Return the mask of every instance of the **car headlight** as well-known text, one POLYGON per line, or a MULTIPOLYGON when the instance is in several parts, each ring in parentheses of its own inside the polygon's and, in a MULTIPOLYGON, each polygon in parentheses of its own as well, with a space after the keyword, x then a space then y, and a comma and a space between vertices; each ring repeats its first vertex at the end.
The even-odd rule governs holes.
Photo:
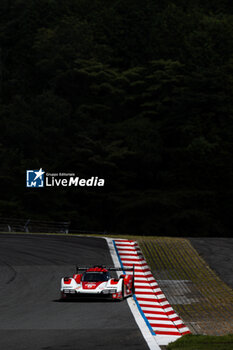
POLYGON ((117 291, 117 289, 111 289, 111 293, 116 293, 117 291))
POLYGON ((105 289, 107 290, 103 290, 102 293, 105 294, 112 294, 117 292, 117 289, 105 289))
POLYGON ((103 290, 102 293, 105 294, 109 294, 110 292, 110 290, 103 290))

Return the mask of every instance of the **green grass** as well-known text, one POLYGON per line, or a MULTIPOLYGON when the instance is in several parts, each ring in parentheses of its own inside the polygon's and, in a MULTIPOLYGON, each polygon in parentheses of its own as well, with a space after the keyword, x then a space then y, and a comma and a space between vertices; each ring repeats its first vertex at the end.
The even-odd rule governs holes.
POLYGON ((229 334, 231 335, 222 336, 218 336, 196 335, 186 335, 182 337, 176 341, 168 345, 167 349, 170 350, 233 350, 233 334, 229 334))

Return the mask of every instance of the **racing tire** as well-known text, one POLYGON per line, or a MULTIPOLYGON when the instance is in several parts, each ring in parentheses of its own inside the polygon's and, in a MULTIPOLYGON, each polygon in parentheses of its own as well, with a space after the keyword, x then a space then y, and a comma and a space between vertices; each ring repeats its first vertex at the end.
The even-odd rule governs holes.
POLYGON ((63 302, 64 302, 71 299, 70 295, 68 294, 61 293, 61 298, 59 299, 63 302))
POLYGON ((122 287, 122 296, 119 300, 119 301, 123 301, 124 299, 124 295, 125 295, 124 291, 125 287, 124 282, 123 280, 122 287))
POLYGON ((132 295, 136 294, 135 293, 135 288, 134 279, 133 277, 132 286, 132 295))

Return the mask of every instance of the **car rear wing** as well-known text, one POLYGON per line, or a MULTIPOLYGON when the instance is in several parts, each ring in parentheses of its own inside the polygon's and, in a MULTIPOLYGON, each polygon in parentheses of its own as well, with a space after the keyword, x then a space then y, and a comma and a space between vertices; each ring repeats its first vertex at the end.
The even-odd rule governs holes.
POLYGON ((134 271, 134 264, 132 268, 126 267, 128 268, 124 267, 107 267, 105 268, 109 271, 124 271, 122 270, 127 271, 134 271))
POLYGON ((77 274, 79 270, 83 270, 81 271, 88 270, 89 268, 93 268, 97 267, 105 269, 109 271, 132 271, 134 276, 134 264, 133 267, 119 267, 105 266, 103 265, 99 266, 101 265, 96 266, 98 265, 90 267, 83 267, 85 266, 79 267, 81 266, 76 266, 76 272, 77 274))

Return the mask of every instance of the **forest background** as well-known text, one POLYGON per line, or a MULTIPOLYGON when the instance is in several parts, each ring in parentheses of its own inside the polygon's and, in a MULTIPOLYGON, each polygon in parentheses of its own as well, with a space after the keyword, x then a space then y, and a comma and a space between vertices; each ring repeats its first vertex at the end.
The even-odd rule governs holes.
POLYGON ((232 175, 233 125, 233 2, 225 0, 179 0, 175 1, 161 0, 110 0, 1 0, 0 8, 0 216, 7 217, 71 221, 71 226, 79 229, 153 235, 226 235, 231 235, 233 198, 232 175), (97 176, 105 179, 105 187, 64 187, 33 189, 26 188, 26 170, 42 168, 47 172, 75 172, 82 178, 97 176))

